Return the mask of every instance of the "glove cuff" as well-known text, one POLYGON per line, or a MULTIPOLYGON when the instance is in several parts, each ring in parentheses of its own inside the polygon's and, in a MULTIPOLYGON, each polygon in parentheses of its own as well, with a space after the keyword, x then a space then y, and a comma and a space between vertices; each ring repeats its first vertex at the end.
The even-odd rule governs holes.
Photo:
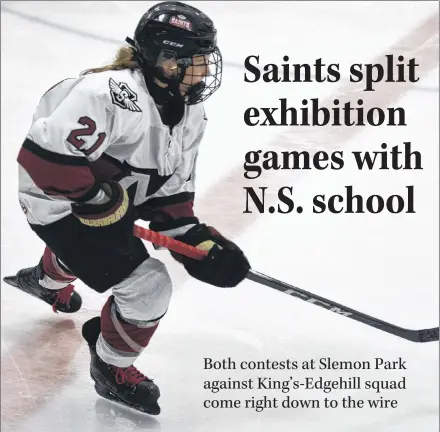
POLYGON ((110 186, 111 190, 110 201, 104 204, 96 204, 76 205, 72 206, 72 213, 84 224, 91 227, 102 227, 111 225, 121 220, 126 214, 130 205, 130 201, 127 192, 117 183, 113 183, 105 186, 110 186))

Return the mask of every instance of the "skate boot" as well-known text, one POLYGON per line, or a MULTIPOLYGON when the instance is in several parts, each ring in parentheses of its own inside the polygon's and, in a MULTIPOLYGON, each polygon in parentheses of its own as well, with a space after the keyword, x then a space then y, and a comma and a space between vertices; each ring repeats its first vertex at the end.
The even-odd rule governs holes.
POLYGON ((53 311, 57 313, 58 311, 66 313, 72 313, 77 311, 80 309, 82 302, 80 295, 74 291, 74 286, 70 284, 61 289, 55 290, 46 288, 40 285, 39 281, 41 280, 43 273, 42 263, 41 261, 37 266, 20 270, 15 276, 8 276, 3 279, 6 283, 19 289, 33 296, 42 300, 46 303, 52 306, 53 311))
POLYGON ((107 399, 121 404, 150 415, 157 415, 161 412, 158 403, 160 395, 159 387, 152 380, 145 376, 133 366, 123 368, 105 363, 97 354, 96 349, 96 344, 100 331, 100 316, 90 320, 84 324, 82 332, 84 337, 88 343, 91 355, 91 362, 90 371, 91 377, 95 382, 95 389, 99 395, 107 399))

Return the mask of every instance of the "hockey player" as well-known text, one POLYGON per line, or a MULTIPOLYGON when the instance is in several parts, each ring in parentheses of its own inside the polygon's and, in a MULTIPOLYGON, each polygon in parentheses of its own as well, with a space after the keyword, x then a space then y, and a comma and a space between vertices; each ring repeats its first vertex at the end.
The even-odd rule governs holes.
POLYGON ((202 103, 218 89, 221 83, 222 59, 216 40, 216 30, 211 19, 194 7, 177 2, 164 2, 151 7, 140 20, 133 39, 127 38, 130 47, 120 48, 113 64, 83 72, 78 79, 67 79, 56 85, 42 97, 34 115, 32 125, 19 153, 19 199, 31 228, 48 245, 37 267, 21 269, 17 275, 5 278, 6 282, 50 304, 55 311, 73 313, 81 307, 81 298, 72 285, 77 277, 100 294, 111 289, 111 294, 99 315, 84 324, 82 333, 91 351, 91 376, 100 395, 150 414, 159 414, 159 387, 134 367, 133 362, 147 345, 167 311, 172 291, 171 281, 164 264, 149 255, 142 241, 132 236, 135 219, 150 220, 150 228, 194 246, 209 250, 208 257, 200 262, 172 253, 194 278, 219 287, 233 287, 242 281, 251 267, 239 247, 197 219, 193 210, 196 159, 207 121, 202 103))

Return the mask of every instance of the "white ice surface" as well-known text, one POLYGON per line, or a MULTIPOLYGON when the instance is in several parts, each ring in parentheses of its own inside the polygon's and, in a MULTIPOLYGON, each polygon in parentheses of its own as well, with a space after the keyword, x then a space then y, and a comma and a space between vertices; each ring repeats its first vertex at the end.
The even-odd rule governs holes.
MULTIPOLYGON (((206 215, 209 222, 227 234, 230 221, 234 221, 234 240, 245 250, 257 270, 403 327, 420 328, 438 326, 439 246, 439 194, 438 27, 428 20, 438 15, 438 4, 428 2, 195 2, 213 18, 219 30, 219 41, 226 63, 223 87, 207 103, 209 127, 199 158, 197 210, 206 215), (288 54, 292 63, 307 63, 321 57, 326 63, 338 62, 345 71, 350 63, 376 61, 390 52, 420 59, 421 81, 408 87, 389 84, 390 104, 406 108, 408 126, 404 128, 358 128, 355 133, 287 128, 245 127, 242 114, 247 107, 276 107, 283 96, 293 105, 299 105, 302 98, 334 96, 346 84, 243 83, 245 56, 259 54, 262 63, 282 63, 282 56, 288 54), (245 152, 264 148, 296 150, 296 144, 325 147, 326 141, 344 151, 346 166, 342 171, 264 173, 258 180, 244 182, 243 167, 245 152), (403 193, 406 185, 416 185, 416 215, 336 215, 311 213, 311 198, 316 194, 338 194, 350 185, 363 195, 403 193), (376 150, 385 141, 390 147, 410 140, 423 157, 423 171, 385 171, 359 172, 351 162, 349 150, 376 150), (304 214, 245 216, 243 186, 294 186, 296 201, 305 208, 304 214), (211 209, 206 203, 212 190, 222 184, 222 178, 233 202, 240 202, 239 207, 225 203, 211 209)), ((88 373, 89 354, 80 336, 82 322, 98 314, 108 295, 98 295, 80 283, 76 285, 84 300, 84 307, 76 316, 55 315, 43 304, 2 283, 2 427, 5 432, 87 431, 114 432, 141 430, 192 432, 327 431, 350 432, 438 432, 438 343, 413 344, 245 280, 234 290, 220 290, 187 278, 165 252, 153 252, 168 264, 175 281, 175 292, 167 316, 136 365, 160 385, 162 414, 152 419, 97 397, 88 373), (277 391, 256 392, 223 390, 215 395, 203 389, 204 379, 243 379, 267 376, 277 379, 320 375, 327 379, 360 375, 364 379, 407 379, 407 390, 381 393, 385 398, 399 400, 397 409, 268 409, 260 412, 250 409, 204 409, 204 399, 243 399, 263 396, 285 398, 277 391), (407 361, 407 371, 291 371, 285 372, 203 371, 204 357, 261 360, 304 360, 330 357, 335 360, 371 360, 379 356, 393 361, 400 357, 407 361)), ((108 61, 151 2, 6 2, 2 2, 1 81, 2 277, 37 262, 44 247, 28 227, 17 200, 16 157, 41 94, 57 81, 108 61)), ((296 399, 339 399, 349 394, 359 400, 375 396, 366 390, 323 392, 299 390, 288 394, 296 399)))

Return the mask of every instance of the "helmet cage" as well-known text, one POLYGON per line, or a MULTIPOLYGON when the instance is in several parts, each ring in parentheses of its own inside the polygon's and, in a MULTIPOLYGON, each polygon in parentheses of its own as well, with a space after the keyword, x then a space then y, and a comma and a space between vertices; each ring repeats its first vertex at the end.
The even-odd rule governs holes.
POLYGON ((220 87, 222 75, 222 58, 219 49, 215 47, 213 53, 195 54, 190 57, 179 57, 175 51, 163 50, 160 53, 153 68, 153 75, 160 81, 168 85, 173 93, 179 91, 185 102, 189 105, 191 105, 205 101, 209 97, 220 87))

